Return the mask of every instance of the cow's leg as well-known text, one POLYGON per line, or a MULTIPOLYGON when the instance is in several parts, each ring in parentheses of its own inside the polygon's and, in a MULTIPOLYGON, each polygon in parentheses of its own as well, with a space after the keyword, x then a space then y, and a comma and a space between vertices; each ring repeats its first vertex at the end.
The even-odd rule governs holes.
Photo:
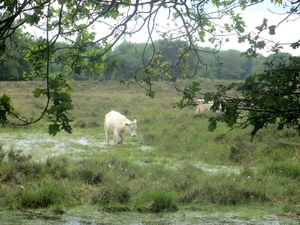
POLYGON ((106 137, 107 145, 109 145, 109 138, 110 140, 109 133, 109 132, 106 128, 105 133, 106 131, 106 137))
POLYGON ((114 132, 114 144, 118 144, 119 136, 118 132, 114 132))
POLYGON ((113 137, 113 141, 115 145, 116 143, 116 135, 114 133, 113 137))
POLYGON ((124 137, 120 136, 118 144, 122 144, 123 138, 124 137))
POLYGON ((116 136, 115 140, 115 144, 122 144, 123 137, 121 137, 123 136, 118 133, 115 133, 115 138, 116 136))

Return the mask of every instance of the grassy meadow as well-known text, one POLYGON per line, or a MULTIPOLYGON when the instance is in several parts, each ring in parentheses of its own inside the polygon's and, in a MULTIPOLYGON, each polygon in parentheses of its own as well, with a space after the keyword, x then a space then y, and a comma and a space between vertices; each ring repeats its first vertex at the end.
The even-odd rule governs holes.
MULTIPOLYGON (((38 151, 27 153, 21 149, 0 150, 0 210, 31 210, 42 209, 59 214, 73 208, 90 207, 112 212, 121 211, 148 212, 160 212, 182 210, 200 210, 209 212, 230 211, 250 216, 273 214, 294 216, 299 214, 300 192, 300 146, 298 134, 291 130, 278 131, 272 127, 259 132, 251 143, 249 129, 231 131, 224 125, 220 124, 215 132, 208 132, 208 119, 212 112, 202 115, 195 115, 195 108, 178 109, 173 107, 181 97, 171 83, 155 83, 154 88, 157 94, 154 99, 148 98, 140 87, 133 85, 128 88, 113 82, 76 82, 71 82, 74 89, 73 101, 74 109, 70 114, 73 119, 73 134, 57 133, 64 139, 57 139, 57 143, 76 139, 93 137, 99 144, 83 146, 68 145, 65 149, 57 149, 64 152, 52 157, 43 152, 43 144, 38 151), (130 120, 137 119, 137 137, 125 136, 124 144, 106 146, 103 124, 105 114, 113 109, 127 116, 130 120), (35 160, 35 154, 43 155, 45 161, 35 160), (80 153, 73 150, 82 147, 80 153)), ((43 82, 0 82, 0 94, 10 94, 16 112, 23 118, 30 119, 36 118, 44 107, 42 99, 33 99, 32 90, 43 87, 43 82)), ((9 135, 18 138, 26 135, 47 133, 47 121, 43 120, 37 124, 26 127, 3 126, 0 130, 0 136, 9 135)), ((203 92, 213 90, 215 84, 211 82, 202 85, 203 92)))

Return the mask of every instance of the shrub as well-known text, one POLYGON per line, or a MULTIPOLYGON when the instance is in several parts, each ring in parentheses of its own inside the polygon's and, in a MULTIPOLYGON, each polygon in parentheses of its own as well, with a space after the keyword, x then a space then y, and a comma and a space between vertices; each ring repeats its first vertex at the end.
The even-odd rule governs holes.
POLYGON ((156 191, 152 191, 148 193, 148 197, 152 202, 150 209, 151 212, 158 213, 164 211, 177 211, 178 209, 177 205, 178 203, 178 196, 176 192, 170 192, 162 190, 158 190, 156 191))
POLYGON ((199 199, 200 197, 201 199, 201 192, 200 188, 196 187, 192 188, 191 188, 187 190, 182 194, 180 198, 180 202, 185 203, 200 202, 199 199))
POLYGON ((252 202, 254 201, 259 202, 259 201, 264 202, 268 200, 268 199, 264 193, 260 190, 253 188, 250 189, 246 184, 240 183, 242 184, 227 182, 223 182, 217 185, 215 183, 214 185, 207 183, 200 189, 203 199, 207 204, 207 202, 216 204, 231 205, 242 204, 252 202))
POLYGON ((38 194, 37 202, 40 207, 46 207, 49 205, 60 202, 63 195, 62 189, 55 183, 50 183, 52 182, 44 184, 40 187, 37 194, 38 194))
POLYGON ((106 204, 110 202, 117 202, 123 204, 125 204, 129 202, 130 198, 130 191, 129 187, 125 184, 118 183, 113 184, 111 183, 109 184, 100 188, 98 193, 94 196, 92 200, 93 204, 106 204))
POLYGON ((47 182, 40 187, 36 188, 31 187, 31 188, 28 187, 21 196, 21 206, 31 208, 47 207, 54 204, 59 204, 62 200, 63 196, 65 195, 62 188, 60 188, 58 184, 51 182, 47 182))
POLYGON ((8 161, 3 168, 2 172, 3 174, 0 181, 8 183, 8 182, 20 184, 25 180, 34 179, 36 180, 40 178, 42 169, 42 165, 36 162, 32 162, 30 161, 32 157, 31 155, 26 156, 21 154, 23 152, 21 151, 14 151, 11 149, 8 154, 8 161))
POLYGON ((84 121, 80 120, 78 121, 76 121, 74 125, 75 128, 79 127, 80 128, 86 128, 86 123, 84 121))
POLYGON ((46 163, 46 168, 47 172, 51 174, 55 179, 64 179, 69 177, 68 170, 67 172, 68 165, 69 163, 67 159, 63 157, 53 157, 51 158, 47 158, 46 163))
POLYGON ((117 185, 114 189, 115 189, 115 195, 114 193, 115 200, 116 200, 121 203, 124 204, 128 203, 130 198, 130 191, 129 187, 123 184, 119 184, 121 185, 117 185))
POLYGON ((103 175, 101 173, 97 172, 98 173, 94 173, 88 168, 82 168, 77 171, 77 175, 78 174, 80 180, 87 184, 100 184, 103 180, 103 175))
MULTIPOLYGON (((173 178, 173 183, 175 190, 179 192, 184 191, 191 189, 198 183, 201 176, 202 175, 204 176, 205 173, 200 169, 190 164, 185 164, 187 165, 183 165, 181 169, 180 167, 178 170, 178 173, 175 174, 173 178)), ((168 176, 170 180, 171 175, 172 177, 172 172, 170 176, 168 176)))
POLYGON ((73 168, 72 173, 77 180, 82 181, 87 184, 100 184, 103 180, 103 164, 100 162, 96 162, 92 160, 83 160, 76 162, 76 167, 73 168), (102 172, 97 172, 100 171, 102 172))
POLYGON ((6 154, 3 150, 2 147, 1 143, 0 146, 0 162, 2 162, 6 154))
POLYGON ((11 149, 8 154, 7 157, 8 155, 8 161, 11 163, 25 163, 31 160, 32 159, 32 155, 28 155, 26 156, 21 154, 22 152, 21 150, 15 151, 12 149, 11 149))

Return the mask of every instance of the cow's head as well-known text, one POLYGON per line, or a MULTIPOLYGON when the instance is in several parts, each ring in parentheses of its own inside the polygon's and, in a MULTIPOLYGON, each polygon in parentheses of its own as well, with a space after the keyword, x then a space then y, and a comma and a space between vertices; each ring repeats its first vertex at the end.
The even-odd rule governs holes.
POLYGON ((198 99, 197 102, 197 104, 201 104, 205 103, 205 100, 201 98, 202 99, 198 99))
POLYGON ((137 134, 136 135, 137 124, 137 120, 135 119, 130 123, 125 123, 125 124, 127 127, 127 131, 131 136, 135 137, 137 134))

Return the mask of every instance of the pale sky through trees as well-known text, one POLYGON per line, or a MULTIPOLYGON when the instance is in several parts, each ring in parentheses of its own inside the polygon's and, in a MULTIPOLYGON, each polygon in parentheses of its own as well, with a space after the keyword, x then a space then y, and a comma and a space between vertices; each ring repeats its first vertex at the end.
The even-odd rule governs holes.
MULTIPOLYGON (((287 17, 286 9, 282 6, 275 5, 268 0, 253 6, 249 7, 245 10, 240 12, 241 17, 245 20, 247 28, 244 34, 247 34, 251 32, 257 32, 256 27, 262 25, 264 18, 268 19, 268 26, 274 25, 276 26, 287 17)), ((282 52, 288 52, 296 56, 300 56, 300 48, 295 50, 290 47, 290 43, 298 41, 300 38, 299 26, 300 27, 300 15, 291 15, 288 19, 280 24, 280 26, 276 28, 276 35, 269 35, 268 30, 263 31, 261 37, 274 42, 286 43, 282 52)), ((246 51, 250 47, 247 42, 242 44, 238 43, 236 35, 233 34, 228 36, 224 36, 221 50, 235 49, 242 52, 246 51), (225 39, 229 38, 231 42, 225 43, 225 39)), ((170 16, 167 10, 161 8, 155 19, 156 28, 162 31, 166 31, 167 26, 172 27, 173 23, 171 20, 172 15, 170 16)), ((96 25, 93 31, 96 32, 99 37, 108 35, 116 22, 114 19, 108 19, 104 23, 96 25)), ((125 38, 128 41, 138 43, 145 43, 149 36, 147 29, 147 24, 144 24, 144 27, 139 31, 133 34, 131 37, 127 36, 125 38)), ((127 26, 137 31, 140 28, 141 22, 130 21, 129 25, 127 26)), ((266 56, 272 53, 270 51, 270 46, 267 46, 258 52, 266 56)), ((30 28, 31 33, 36 36, 45 36, 45 33, 35 29, 30 28)), ((205 43, 199 43, 199 46, 204 47, 213 47, 208 41, 208 35, 205 43)), ((214 20, 215 23, 221 26, 226 22, 226 18, 222 18, 220 21, 214 20)), ((155 41, 160 38, 159 34, 154 31, 153 30, 152 37, 155 41)), ((124 38, 122 38, 118 41, 117 46, 123 42, 124 38)), ((208 5, 207 10, 216 11, 214 8, 210 9, 208 5)), ((230 23, 229 18, 227 23, 230 23)), ((144 12, 147 12, 146 8, 144 12)))
MULTIPOLYGON (((274 25, 276 26, 283 20, 287 17, 286 9, 282 6, 275 5, 269 1, 253 6, 249 7, 244 11, 240 11, 241 17, 246 21, 246 29, 245 34, 248 34, 250 32, 257 32, 256 27, 262 25, 264 18, 268 19, 268 26, 274 25)), ((262 31, 262 37, 268 40, 275 42, 285 43, 284 47, 283 52, 288 52, 296 56, 300 56, 300 50, 299 48, 295 50, 290 47, 290 43, 298 41, 300 38, 300 34, 299 30, 300 24, 300 19, 299 15, 291 15, 287 20, 283 22, 276 28, 276 35, 269 35, 268 30, 262 31)), ((245 51, 249 48, 249 44, 245 43, 241 44, 237 42, 237 37, 235 35, 229 36, 230 42, 226 43, 225 42, 226 37, 224 37, 224 43, 221 50, 235 49, 241 51, 245 51)), ((142 30, 126 40, 131 42, 142 43, 147 41, 148 35, 146 29, 142 29, 142 30)), ((165 26, 166 23, 172 23, 169 21, 167 21, 167 14, 160 14, 158 20, 160 26, 165 26)), ((266 56, 273 53, 269 51, 271 47, 266 47, 266 48, 258 52, 266 56)), ((207 46, 206 43, 201 43, 201 46, 206 47, 211 47, 207 41, 207 46)), ((156 39, 160 37, 158 34, 154 33, 152 38, 156 39)), ((224 18, 219 24, 223 24, 224 18)))

